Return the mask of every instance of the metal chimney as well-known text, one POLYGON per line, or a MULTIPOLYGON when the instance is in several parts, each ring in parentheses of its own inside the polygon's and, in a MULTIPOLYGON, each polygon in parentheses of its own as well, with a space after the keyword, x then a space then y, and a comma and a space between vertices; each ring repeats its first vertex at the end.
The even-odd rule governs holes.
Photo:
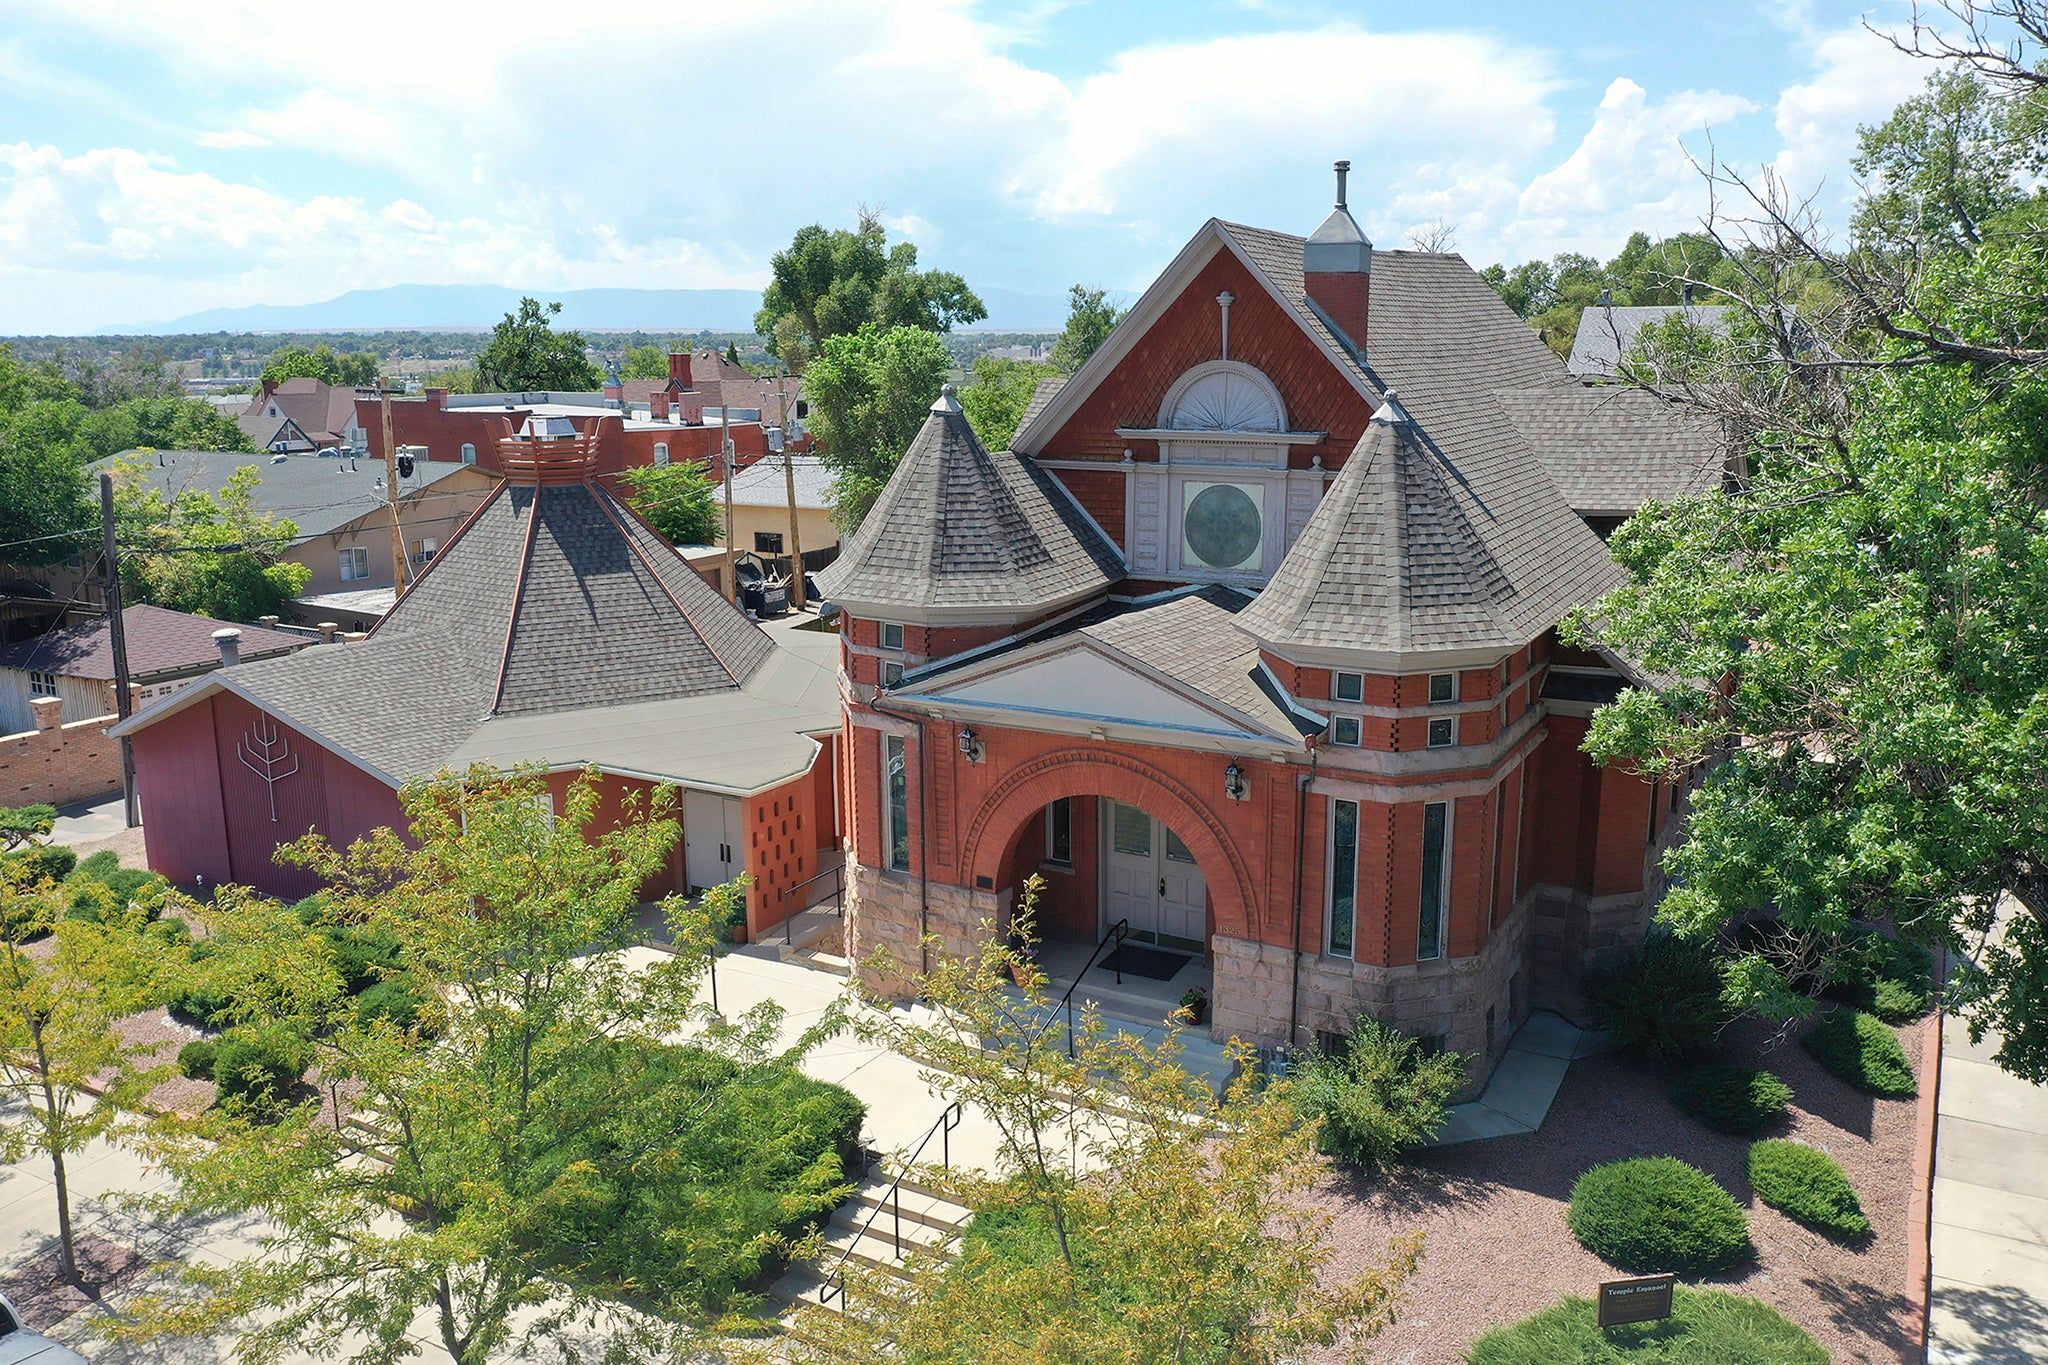
POLYGON ((226 627, 212 633, 212 638, 220 653, 223 668, 235 667, 239 662, 239 643, 242 631, 233 627, 226 627))

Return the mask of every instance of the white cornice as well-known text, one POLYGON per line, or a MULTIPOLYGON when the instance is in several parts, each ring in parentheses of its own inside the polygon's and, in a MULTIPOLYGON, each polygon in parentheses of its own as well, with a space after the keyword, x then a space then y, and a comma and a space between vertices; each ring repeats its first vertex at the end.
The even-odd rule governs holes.
POLYGON ((1145 428, 1117 428, 1114 433, 1121 438, 1197 443, 1209 443, 1239 445, 1307 445, 1319 443, 1327 438, 1327 431, 1304 432, 1296 431, 1145 428))

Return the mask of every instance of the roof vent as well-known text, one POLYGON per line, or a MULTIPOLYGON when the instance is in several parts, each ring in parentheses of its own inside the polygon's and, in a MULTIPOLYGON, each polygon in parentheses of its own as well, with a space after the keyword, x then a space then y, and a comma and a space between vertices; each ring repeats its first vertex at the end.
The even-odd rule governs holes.
POLYGON ((212 638, 219 651, 223 667, 233 667, 239 664, 239 644, 242 631, 233 627, 226 627, 212 633, 212 638))

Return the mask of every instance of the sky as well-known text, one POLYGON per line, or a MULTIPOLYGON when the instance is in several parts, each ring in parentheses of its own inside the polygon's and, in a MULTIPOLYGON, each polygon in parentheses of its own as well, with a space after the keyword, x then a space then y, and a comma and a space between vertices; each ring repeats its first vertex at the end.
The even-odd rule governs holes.
POLYGON ((1843 222, 1857 125, 1881 120, 1927 73, 1862 26, 1899 27, 1908 4, 1811 0, 1469 0, 1431 5, 1280 0, 899 0, 535 3, 205 1, 0 0, 0 336, 147 323, 214 306, 302 303, 399 283, 489 283, 529 289, 761 287, 772 254, 804 223, 846 226, 868 205, 929 264, 989 286, 1053 295, 1081 282, 1133 298, 1209 216, 1306 234, 1330 207, 1334 158, 1352 161, 1351 210, 1378 246, 1399 248, 1433 224, 1476 266, 1577 250, 1605 259, 1638 227, 1657 235, 1696 227, 1709 205, 1696 157, 1777 171, 1843 222))

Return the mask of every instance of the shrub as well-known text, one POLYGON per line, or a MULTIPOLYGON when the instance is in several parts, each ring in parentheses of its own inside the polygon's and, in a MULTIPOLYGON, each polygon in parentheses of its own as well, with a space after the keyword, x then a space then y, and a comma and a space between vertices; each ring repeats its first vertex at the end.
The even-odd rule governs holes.
POLYGON ((1722 957, 1713 943, 1656 932, 1633 947, 1609 950, 1595 958, 1581 984, 1596 1023, 1630 1053, 1658 1063, 1686 1063, 1704 1051, 1733 1016, 1723 997, 1722 957))
POLYGON ((1708 1066, 1686 1073, 1669 1092, 1671 1101, 1680 1110, 1712 1130, 1750 1137, 1761 1133, 1783 1118, 1793 1095, 1790 1087, 1769 1071, 1733 1066, 1708 1066))
POLYGON ((1471 1365, 1720 1365, 1829 1365, 1830 1355, 1808 1333, 1758 1300, 1720 1291, 1676 1286, 1671 1319, 1603 1330, 1597 1326, 1597 1305, 1590 1299, 1572 1297, 1520 1323, 1495 1329, 1476 1341, 1464 1358, 1471 1365))
POLYGON ((1868 1010, 1883 1020, 1894 1023, 1910 1022, 1924 1014, 1932 1002, 1931 992, 1894 979, 1880 979, 1873 983, 1868 999, 1868 1010))
POLYGON ((213 1080, 218 1043, 214 1040, 198 1040, 185 1045, 178 1054, 178 1065, 182 1074, 188 1078, 208 1081, 213 1080))
POLYGON ((1580 1242, 1597 1255, 1621 1268, 1644 1273, 1704 1274, 1727 1268, 1750 1251, 1746 1217, 1733 1198, 1706 1173, 1669 1156, 1627 1159, 1595 1166, 1577 1181, 1569 1198, 1568 1225, 1580 1242))
POLYGON ((359 1020, 366 1026, 379 1019, 387 1019, 401 1030, 411 1030, 418 1026, 420 1013, 426 1001, 405 981, 393 979, 374 982, 354 998, 355 1009, 359 1020))
POLYGON ((72 878, 106 882, 108 878, 121 870, 119 855, 111 850, 101 850, 80 861, 72 874, 72 878))
POLYGON ((1312 1050, 1297 1057, 1289 1097, 1303 1120, 1322 1120, 1320 1143, 1324 1152, 1369 1172, 1393 1163, 1405 1150, 1427 1139, 1444 1120, 1446 1099, 1465 1081, 1464 1063, 1456 1053, 1427 1053, 1417 1040, 1361 1014, 1347 1040, 1335 1051, 1312 1050))
POLYGON ((1802 1044, 1824 1067, 1857 1088, 1879 1096, 1908 1097, 1917 1094, 1917 1086, 1908 1060, 1893 1029, 1875 1016, 1858 1010, 1836 1009, 1826 1013, 1803 1035, 1802 1044))
POLYGON ((273 1117, 289 1103, 312 1060, 312 1049, 304 1040, 281 1033, 262 1033, 234 1028, 219 1040, 214 1050, 212 1076, 220 1088, 219 1103, 259 1119, 273 1117))
POLYGON ((1754 1143, 1748 1155, 1748 1176, 1762 1202, 1815 1229, 1851 1240, 1867 1235, 1872 1229, 1853 1186, 1837 1162, 1817 1149, 1794 1141, 1773 1140, 1754 1143))
POLYGON ((22 879, 30 883, 46 880, 53 883, 64 882, 75 869, 78 859, 75 851, 63 845, 35 845, 18 849, 5 855, 5 861, 17 869, 22 879))
POLYGON ((334 925, 324 931, 334 954, 336 968, 345 989, 352 994, 362 993, 385 979, 386 974, 399 966, 401 950, 397 940, 387 933, 353 926, 334 925))
POLYGON ((1923 946, 1903 941, 1873 929, 1858 927, 1845 936, 1833 959, 1830 983, 1824 994, 1875 1014, 1888 1022, 1905 1022, 1923 1015, 1933 999, 1932 954, 1923 946))
MULTIPOLYGON (((223 988, 207 983, 203 979, 199 982, 182 988, 172 995, 167 1004, 170 1013, 179 1020, 196 1027, 217 1031, 231 1024, 232 996, 223 988)), ((192 946, 188 959, 195 965, 204 963, 216 954, 216 949, 210 940, 201 940, 192 946)))

